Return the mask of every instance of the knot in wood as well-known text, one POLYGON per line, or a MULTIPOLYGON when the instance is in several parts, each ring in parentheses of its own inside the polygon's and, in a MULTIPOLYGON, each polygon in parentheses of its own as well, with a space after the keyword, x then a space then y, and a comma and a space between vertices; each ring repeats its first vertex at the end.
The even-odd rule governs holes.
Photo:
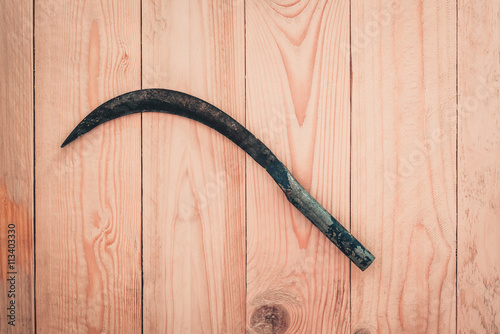
POLYGON ((366 328, 360 328, 356 330, 355 329, 354 334, 370 334, 373 332, 370 329, 366 328))
POLYGON ((263 305, 254 311, 251 317, 250 322, 251 329, 260 334, 281 334, 285 333, 289 326, 290 322, 290 317, 288 312, 283 305, 263 305))

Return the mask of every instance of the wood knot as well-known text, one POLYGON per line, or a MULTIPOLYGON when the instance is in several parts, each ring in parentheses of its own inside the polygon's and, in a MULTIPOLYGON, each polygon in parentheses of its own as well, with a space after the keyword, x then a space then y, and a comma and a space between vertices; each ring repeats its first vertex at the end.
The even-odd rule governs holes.
POLYGON ((280 334, 285 333, 289 326, 290 322, 290 317, 287 311, 284 306, 280 305, 263 305, 257 309, 253 312, 250 320, 250 324, 251 328, 257 333, 262 334, 280 334))
POLYGON ((355 329, 354 334, 370 334, 373 332, 370 329, 366 328, 360 328, 356 330, 355 329))

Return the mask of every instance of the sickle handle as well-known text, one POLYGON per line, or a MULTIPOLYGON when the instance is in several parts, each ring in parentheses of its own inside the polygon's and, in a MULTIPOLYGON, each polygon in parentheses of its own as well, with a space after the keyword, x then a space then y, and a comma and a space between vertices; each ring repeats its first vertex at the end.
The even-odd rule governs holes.
POLYGON ((304 189, 285 166, 280 161, 276 161, 266 169, 280 187, 290 202, 306 217, 331 241, 358 267, 363 271, 374 261, 375 257, 346 229, 304 189))

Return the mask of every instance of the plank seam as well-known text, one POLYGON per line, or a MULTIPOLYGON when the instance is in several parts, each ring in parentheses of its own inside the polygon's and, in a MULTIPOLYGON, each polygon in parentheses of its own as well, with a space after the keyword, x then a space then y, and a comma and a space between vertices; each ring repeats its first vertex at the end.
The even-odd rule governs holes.
MULTIPOLYGON (((349 119, 349 140, 350 138, 349 145, 350 148, 349 153, 349 229, 352 234, 352 89, 353 85, 352 56, 352 14, 351 16, 352 8, 352 0, 349 0, 349 76, 349 119)), ((351 303, 352 289, 351 277, 352 271, 352 263, 349 263, 349 298, 348 296, 349 304, 349 312, 348 310, 349 318, 348 325, 350 333, 352 330, 352 307, 351 303)))
POLYGON ((36 151, 35 147, 36 143, 35 130, 35 114, 36 116, 35 109, 35 0, 33 0, 32 3, 32 72, 32 83, 33 123, 33 186, 33 245, 33 318, 34 332, 37 333, 36 300, 36 158, 36 151))
POLYGON ((455 74, 456 84, 456 129, 456 155, 455 159, 456 177, 456 183, 455 187, 456 197, 455 199, 456 201, 455 205, 456 209, 456 219, 455 247, 456 245, 455 254, 456 259, 455 264, 455 324, 455 333, 458 333, 458 264, 459 266, 458 257, 458 247, 459 211, 459 196, 458 198, 459 185, 459 118, 459 51, 459 3, 458 5, 459 0, 456 0, 456 11, 455 15, 456 23, 456 64, 455 68, 456 72, 455 74))
MULTIPOLYGON (((143 196, 143 113, 141 110, 140 123, 140 138, 141 160, 141 214, 140 227, 141 263, 141 333, 144 334, 144 250, 143 252, 144 238, 143 209, 144 205, 143 196)), ((141 0, 140 3, 140 88, 143 89, 143 0, 141 0)))
MULTIPOLYGON (((247 278, 248 274, 248 247, 247 230, 248 222, 247 224, 248 209, 247 200, 248 196, 247 179, 247 156, 245 153, 244 157, 245 161, 244 183, 245 195, 245 222, 244 226, 245 232, 245 296, 244 323, 245 331, 246 333, 247 321, 247 306, 248 286, 248 282, 247 278)), ((247 1, 245 0, 243 2, 243 8, 244 36, 244 99, 244 124, 247 128, 247 28, 246 15, 247 1)))

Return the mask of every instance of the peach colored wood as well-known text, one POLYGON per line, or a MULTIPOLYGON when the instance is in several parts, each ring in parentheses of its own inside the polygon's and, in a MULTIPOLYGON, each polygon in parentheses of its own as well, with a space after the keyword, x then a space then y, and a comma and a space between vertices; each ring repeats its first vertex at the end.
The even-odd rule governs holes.
POLYGON ((352 190, 351 207, 353 233, 361 238, 378 259, 364 273, 352 268, 351 287, 352 331, 356 333, 448 333, 455 332, 456 204, 456 2, 449 0, 427 1, 372 1, 352 0, 352 49, 352 190))
MULTIPOLYGON (((206 126, 178 116, 148 113, 143 115, 144 273, 144 333, 244 333, 245 305, 245 206, 244 179, 245 157, 243 152, 230 141, 206 126)), ((160 1, 144 0, 143 5, 143 78, 144 88, 160 87, 178 90, 194 95, 214 104, 243 123, 244 119, 244 9, 242 1, 194 1, 190 0, 160 1)))
MULTIPOLYGON (((350 141, 349 2, 340 0, 282 1, 248 0, 246 4, 247 114, 247 127, 264 141, 289 168, 301 184, 344 224, 349 228, 349 181, 350 141)), ((312 333, 349 333, 349 263, 345 256, 298 211, 289 202, 268 174, 252 160, 247 159, 247 321, 247 330, 251 333, 312 333)))
POLYGON ((458 333, 500 333, 500 167, 500 2, 494 1, 459 0, 459 41, 458 45, 459 75, 459 136, 458 193, 459 203, 458 258, 458 333))
POLYGON ((59 147, 67 135, 90 110, 117 94, 140 88, 140 3, 136 1, 74 1, 48 0, 35 2, 35 53, 36 217, 36 304, 37 331, 45 333, 138 333, 141 328, 141 188, 140 115, 120 119, 100 127, 64 149, 59 147))
POLYGON ((0 6, 0 151, 0 319, 0 333, 26 333, 34 331, 34 272, 33 207, 33 48, 32 1, 20 0, 22 1, 1 1, 0 6), (15 315, 14 326, 7 323, 14 319, 6 317, 12 313, 7 308, 13 300, 15 315), (9 252, 9 245, 15 245, 13 252, 9 252), (9 232, 9 225, 14 228, 15 232, 9 232), (9 263, 8 255, 14 255, 15 259, 11 258, 9 263), (9 282, 13 275, 15 280, 9 282), (15 284, 11 290, 11 282, 15 284))
POLYGON ((360 272, 290 204, 268 175, 232 143, 202 125, 175 116, 143 114, 143 178, 144 240, 141 244, 141 115, 130 116, 105 124, 64 149, 58 148, 65 137, 90 110, 115 95, 141 87, 141 3, 137 1, 7 1, 0 2, 0 255, 0 333, 24 333, 36 330, 49 333, 111 332, 210 333, 299 333, 500 332, 499 213, 500 85, 500 5, 494 1, 462 0, 451 0, 421 1, 399 0, 362 1, 320 0, 301 1, 225 0, 197 1, 143 1, 143 86, 183 90, 220 106, 261 137, 323 205, 348 226, 351 215, 353 232, 378 258, 366 272, 360 272), (16 222, 16 304, 16 328, 6 325, 7 224, 16 222), (144 300, 141 306, 141 245, 144 249, 144 300), (36 197, 36 253, 33 245, 34 193, 36 197), (35 71, 35 115, 33 119, 33 67, 35 71), (33 2, 36 53, 33 61, 33 2), (245 254, 245 213, 247 217, 247 262, 245 254), (36 256, 36 283, 34 279, 34 252, 36 256), (352 56, 352 80, 348 68, 352 56))

